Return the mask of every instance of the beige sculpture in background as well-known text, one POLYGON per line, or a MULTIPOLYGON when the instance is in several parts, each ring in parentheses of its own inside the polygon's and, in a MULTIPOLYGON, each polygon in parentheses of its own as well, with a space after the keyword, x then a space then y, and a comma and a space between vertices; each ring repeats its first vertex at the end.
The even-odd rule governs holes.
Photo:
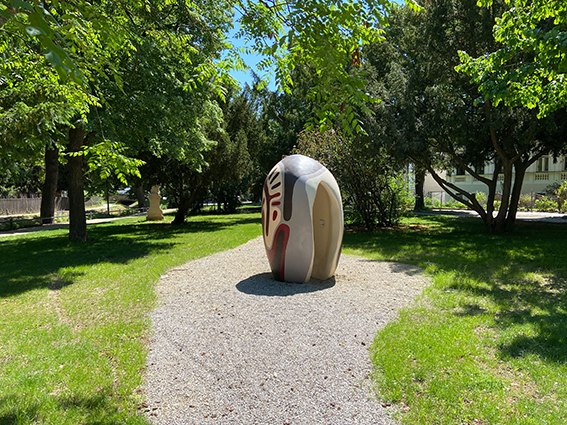
POLYGON ((320 280, 328 279, 334 275, 340 255, 344 226, 341 196, 337 182, 327 168, 314 159, 301 155, 291 155, 276 164, 266 178, 264 185, 262 204, 262 223, 264 244, 273 275, 278 280, 293 282, 307 282, 312 278, 320 280))
POLYGON ((160 206, 161 200, 160 189, 159 185, 155 185, 151 187, 149 199, 149 208, 147 212, 147 220, 152 221, 159 221, 164 219, 163 213, 160 206))

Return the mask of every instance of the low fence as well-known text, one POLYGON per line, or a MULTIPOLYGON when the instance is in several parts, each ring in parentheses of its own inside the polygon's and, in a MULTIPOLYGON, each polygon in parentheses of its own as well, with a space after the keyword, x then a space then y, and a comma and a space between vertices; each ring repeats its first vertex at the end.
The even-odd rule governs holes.
POLYGON ((5 215, 5 216, 23 214, 29 214, 36 213, 40 208, 41 202, 41 198, 9 198, 7 199, 0 199, 0 216, 5 215))
MULTIPOLYGON (((37 215, 31 216, 33 215, 12 215, 8 216, 0 216, 0 231, 6 231, 38 226, 42 225, 41 220, 37 215)), ((107 209, 93 210, 88 210, 84 213, 87 220, 98 219, 103 219, 114 218, 127 215, 145 215, 148 209, 147 207, 135 208, 111 208, 107 209)), ((63 223, 68 223, 68 215, 67 211, 61 210, 55 212, 55 222, 60 224, 63 223)))
MULTIPOLYGON (((8 216, 30 214, 39 214, 41 205, 41 197, 37 197, 35 198, 8 198, 0 199, 0 216, 8 216)), ((55 197, 55 211, 64 211, 69 209, 69 201, 68 197, 55 197)), ((87 199, 85 203, 86 208, 89 208, 101 205, 102 199, 101 197, 96 196, 87 199)))
MULTIPOLYGON (((41 205, 41 196, 36 198, 10 198, 0 199, 0 216, 6 216, 26 214, 39 214, 41 205)), ((69 201, 67 197, 55 197, 55 210, 58 211, 67 210, 69 207, 69 201)))

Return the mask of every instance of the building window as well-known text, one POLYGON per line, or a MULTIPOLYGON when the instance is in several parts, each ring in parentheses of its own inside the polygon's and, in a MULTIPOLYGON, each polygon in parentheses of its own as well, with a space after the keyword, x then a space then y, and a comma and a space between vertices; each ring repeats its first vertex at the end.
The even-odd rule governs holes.
POLYGON ((481 175, 485 174, 485 167, 483 163, 482 165, 476 166, 475 169, 476 173, 481 175))
POLYGON ((465 175, 465 169, 463 168, 457 167, 456 170, 455 175, 460 176, 461 176, 465 175))
POLYGON ((549 170, 549 157, 547 156, 543 156, 537 160, 536 171, 539 172, 548 172, 549 170))

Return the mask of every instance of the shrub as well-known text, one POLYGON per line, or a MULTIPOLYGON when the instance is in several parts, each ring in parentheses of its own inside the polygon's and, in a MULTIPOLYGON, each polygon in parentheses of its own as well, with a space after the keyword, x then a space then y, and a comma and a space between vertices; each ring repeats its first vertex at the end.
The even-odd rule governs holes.
POLYGON ((475 196, 477 200, 483 207, 484 208, 486 208, 487 200, 487 194, 484 192, 477 192, 476 191, 475 196))
POLYGON ((557 210, 557 202, 554 200, 546 196, 544 196, 539 199, 536 200, 534 204, 534 208, 536 211, 549 212, 556 212, 557 210))
POLYGON ((558 210, 561 212, 567 212, 567 181, 565 181, 557 188, 556 193, 557 198, 558 210))
POLYGON ((549 198, 554 198, 557 196, 557 192, 560 186, 561 186, 561 182, 554 182, 550 184, 544 189, 543 195, 549 198))
POLYGON ((449 197, 445 202, 443 206, 444 208, 457 209, 465 209, 468 207, 467 206, 455 199, 451 197, 449 197))
POLYGON ((520 197, 518 205, 519 210, 527 211, 531 211, 534 207, 534 199, 533 201, 532 195, 526 194, 522 194, 524 195, 520 195, 520 197))
POLYGON ((356 224, 362 224, 366 229, 371 229, 377 226, 387 227, 397 225, 402 215, 412 204, 412 199, 409 193, 404 173, 397 167, 395 162, 384 150, 368 144, 358 139, 348 140, 333 131, 323 133, 314 131, 306 131, 301 134, 294 152, 306 155, 318 160, 326 166, 333 174, 337 180, 342 192, 347 218, 356 224))
POLYGON ((442 205, 441 200, 437 198, 433 197, 425 197, 424 201, 425 203, 426 208, 440 208, 442 205))

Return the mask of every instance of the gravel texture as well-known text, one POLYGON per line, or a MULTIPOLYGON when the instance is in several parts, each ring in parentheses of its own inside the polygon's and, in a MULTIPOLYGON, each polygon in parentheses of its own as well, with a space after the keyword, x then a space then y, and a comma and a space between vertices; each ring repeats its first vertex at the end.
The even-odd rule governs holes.
POLYGON ((394 424, 387 407, 382 406, 373 392, 369 348, 377 331, 396 316, 398 309, 412 301, 427 283, 420 270, 414 267, 393 263, 372 261, 345 255, 341 257, 336 277, 327 281, 302 284, 282 283, 272 280, 261 238, 257 238, 235 249, 190 262, 166 273, 158 284, 158 307, 152 314, 153 330, 150 345, 144 391, 147 399, 143 409, 154 424, 334 424, 394 424))

